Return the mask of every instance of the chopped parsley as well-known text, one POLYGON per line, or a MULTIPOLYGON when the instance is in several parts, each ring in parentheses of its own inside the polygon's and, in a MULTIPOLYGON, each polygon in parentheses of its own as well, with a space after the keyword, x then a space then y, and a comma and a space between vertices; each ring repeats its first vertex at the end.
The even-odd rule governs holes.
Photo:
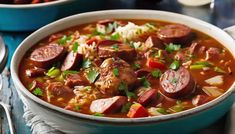
POLYGON ((76 106, 75 105, 74 110, 79 111, 81 110, 81 106, 76 106))
POLYGON ((113 73, 116 77, 119 76, 119 72, 118 68, 114 68, 113 71, 113 73))
POLYGON ((75 42, 72 47, 73 52, 75 53, 79 50, 78 49, 79 44, 76 42, 75 42))
POLYGON ((155 109, 157 110, 156 111, 162 114, 168 114, 168 111, 167 113, 166 109, 159 107, 155 109))
POLYGON ((64 35, 63 37, 58 40, 58 43, 61 45, 65 45, 67 41, 71 40, 72 39, 71 36, 64 35))
POLYGON ((113 50, 118 51, 119 49, 119 48, 118 44, 113 44, 112 47, 113 50))
POLYGON ((147 77, 142 77, 140 80, 143 86, 147 88, 151 86, 151 85, 147 79, 145 78, 147 77))
POLYGON ((94 33, 93 31, 92 36, 99 35, 104 36, 102 35, 106 35, 105 34, 96 30, 94 30, 94 33))
POLYGON ((151 74, 153 77, 158 78, 162 75, 162 72, 158 69, 156 69, 152 71, 151 74))
POLYGON ((120 34, 118 33, 114 33, 116 34, 112 34, 110 37, 111 40, 116 40, 120 39, 120 34))
POLYGON ((119 85, 118 89, 121 91, 124 91, 125 93, 128 98, 136 98, 136 96, 132 91, 131 93, 128 89, 128 87, 125 82, 121 82, 119 85))
POLYGON ((96 113, 92 115, 95 115, 93 116, 103 117, 105 115, 101 113, 96 113))
POLYGON ((171 69, 176 70, 180 67, 180 62, 178 60, 174 60, 171 64, 170 67, 171 69))
POLYGON ((133 69, 136 70, 141 68, 140 64, 136 63, 133 64, 133 69))
POLYGON ((34 95, 39 96, 43 96, 43 92, 41 88, 38 87, 36 88, 35 89, 33 92, 34 95))
POLYGON ((121 112, 123 113, 127 113, 129 110, 132 104, 133 103, 130 102, 126 103, 126 104, 122 106, 121 112))
POLYGON ((88 59, 83 60, 82 67, 85 68, 89 68, 90 67, 92 62, 91 63, 90 59, 86 58, 88 59))
POLYGON ((90 83, 94 83, 98 76, 99 76, 99 72, 94 69, 89 69, 87 75, 87 79, 88 79, 90 83))
POLYGON ((180 50, 181 46, 181 45, 171 43, 167 45, 166 46, 165 50, 170 53, 172 53, 172 52, 180 50))

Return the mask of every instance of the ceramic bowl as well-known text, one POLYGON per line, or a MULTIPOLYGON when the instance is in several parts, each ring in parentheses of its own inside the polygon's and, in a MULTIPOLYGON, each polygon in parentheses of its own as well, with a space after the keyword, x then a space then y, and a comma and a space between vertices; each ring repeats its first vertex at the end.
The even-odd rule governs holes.
POLYGON ((38 98, 32 94, 24 87, 19 78, 19 65, 22 58, 26 52, 28 50, 34 45, 42 39, 54 33, 74 26, 99 20, 112 18, 117 19, 144 19, 161 20, 176 23, 181 23, 205 33, 216 39, 226 47, 233 55, 235 58, 235 42, 227 33, 217 27, 203 21, 190 17, 174 13, 161 11, 141 10, 109 10, 107 11, 99 11, 80 14, 65 18, 50 24, 38 30, 25 39, 20 45, 15 52, 11 64, 11 73, 15 86, 23 101, 30 107, 33 112, 41 117, 45 122, 53 127, 66 133, 79 133, 83 134, 87 133, 92 134, 105 133, 110 134, 131 133, 140 134, 153 133, 164 134, 179 133, 181 134, 194 132, 211 124, 225 114, 233 104, 235 96, 233 92, 235 89, 235 84, 232 85, 224 94, 210 102, 192 109, 173 114, 152 117, 138 118, 121 118, 99 117, 78 113, 60 108, 46 102, 38 98))

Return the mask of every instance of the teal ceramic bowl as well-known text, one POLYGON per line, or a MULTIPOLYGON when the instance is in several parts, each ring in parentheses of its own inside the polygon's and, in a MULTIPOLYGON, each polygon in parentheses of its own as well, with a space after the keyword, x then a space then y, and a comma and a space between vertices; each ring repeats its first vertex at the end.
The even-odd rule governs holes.
POLYGON ((74 134, 155 134, 188 134, 199 130, 208 126, 224 115, 231 107, 235 99, 235 83, 222 95, 215 99, 207 103, 194 108, 177 113, 166 115, 152 117, 136 118, 120 118, 100 117, 78 113, 60 108, 46 102, 33 95, 24 87, 19 78, 19 65, 22 58, 27 51, 40 40, 56 32, 78 25, 92 22, 103 19, 152 19, 185 24, 194 29, 196 29, 216 39, 228 49, 235 58, 235 43, 229 34, 215 26, 200 20, 190 17, 173 13, 160 11, 140 10, 110 10, 108 11, 100 11, 80 14, 65 18, 50 24, 38 30, 25 39, 19 46, 14 54, 11 64, 11 75, 16 88, 23 102, 32 109, 30 110, 42 118, 46 123, 59 130, 65 133, 74 134))
POLYGON ((85 0, 58 0, 53 2, 34 4, 25 4, 21 5, 5 4, 0 4, 0 31, 31 31, 35 30, 39 28, 60 18, 80 12, 87 11, 89 8, 89 10, 93 10, 97 9, 101 5, 102 1, 102 0, 98 0, 95 2, 89 2, 85 0))

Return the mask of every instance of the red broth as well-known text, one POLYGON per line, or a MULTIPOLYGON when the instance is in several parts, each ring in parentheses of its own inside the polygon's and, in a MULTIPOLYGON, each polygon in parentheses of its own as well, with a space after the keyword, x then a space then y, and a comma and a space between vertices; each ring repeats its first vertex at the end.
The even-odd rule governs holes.
POLYGON ((39 42, 27 52, 21 62, 19 70, 19 75, 22 82, 30 92, 41 99, 59 107, 81 113, 97 116, 103 116, 119 118, 134 118, 150 116, 159 116, 183 111, 206 103, 218 97, 228 90, 234 81, 234 59, 230 52, 224 46, 214 39, 203 33, 184 25, 152 20, 103 20, 97 22, 81 25, 53 34, 39 42))

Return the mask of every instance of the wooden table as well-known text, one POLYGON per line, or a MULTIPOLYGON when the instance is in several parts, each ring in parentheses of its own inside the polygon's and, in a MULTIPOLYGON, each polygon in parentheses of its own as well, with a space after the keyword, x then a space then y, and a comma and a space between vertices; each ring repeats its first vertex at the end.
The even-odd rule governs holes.
MULTIPOLYGON (((159 0, 107 0, 100 9, 146 9, 161 10, 174 12, 183 14, 195 17, 203 20, 213 24, 221 28, 224 28, 235 24, 235 0, 215 0, 215 4, 199 7, 189 7, 183 6, 176 1, 178 0, 163 0, 160 2, 156 2, 159 0)), ((12 81, 8 72, 11 57, 15 49, 18 45, 25 37, 32 32, 22 33, 10 33, 0 31, 2 33, 5 42, 9 49, 9 57, 8 61, 7 66, 4 73, 4 95, 9 97, 8 101, 11 106, 12 116, 16 131, 19 134, 27 134, 31 133, 29 127, 27 127, 22 116, 23 116, 23 105, 16 92, 12 83, 12 81)), ((226 114, 224 117, 209 127, 195 134, 206 134, 211 133, 216 134, 220 134, 225 132, 225 128, 226 114)), ((9 133, 6 120, 4 114, 1 113, 1 117, 0 121, 2 122, 1 131, 3 133, 9 133)))

